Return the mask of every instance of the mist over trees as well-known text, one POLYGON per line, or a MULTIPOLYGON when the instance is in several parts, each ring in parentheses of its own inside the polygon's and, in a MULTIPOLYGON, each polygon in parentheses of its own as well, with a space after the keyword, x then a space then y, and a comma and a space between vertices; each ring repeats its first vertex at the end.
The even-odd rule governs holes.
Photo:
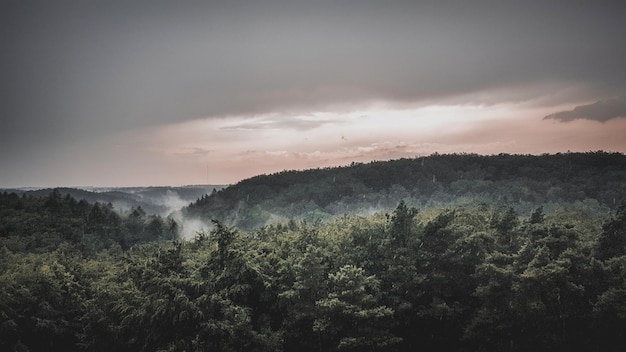
POLYGON ((75 245, 85 253, 94 255, 115 245, 124 250, 141 243, 164 240, 174 240, 178 238, 178 225, 172 218, 162 218, 156 215, 148 215, 141 207, 133 208, 125 212, 118 212, 111 204, 89 203, 84 200, 78 201, 67 193, 64 197, 60 191, 55 189, 46 197, 20 196, 15 193, 0 192, 0 245, 14 252, 29 252, 38 253, 52 251, 64 243, 75 245))
POLYGON ((173 211, 177 210, 200 198, 213 190, 219 190, 225 186, 219 185, 197 185, 195 186, 163 187, 127 187, 113 188, 107 187, 67 188, 68 187, 49 189, 49 188, 29 190, 17 189, 0 189, 0 192, 16 193, 21 196, 23 195, 30 196, 37 198, 44 198, 54 191, 58 192, 63 196, 69 195, 78 200, 84 200, 90 203, 110 204, 117 210, 121 212, 132 211, 132 209, 140 207, 149 215, 154 215, 167 216, 173 211))
POLYGON ((466 154, 437 155, 364 164, 357 163, 344 167, 281 172, 276 174, 256 176, 202 198, 185 209, 185 214, 190 217, 219 219, 231 226, 248 229, 290 219, 300 219, 310 221, 323 220, 346 213, 359 214, 371 214, 393 208, 401 199, 414 207, 424 208, 453 206, 484 202, 511 206, 521 214, 528 214, 539 204, 551 210, 565 205, 580 206, 603 213, 610 209, 615 209, 626 196, 626 156, 620 153, 590 152, 533 156, 504 154, 489 156, 466 154))
POLYGON ((108 204, 90 203, 54 191, 43 199, 0 192, 0 350, 13 351, 241 351, 607 351, 620 351, 626 340, 626 207, 624 195, 626 165, 623 154, 598 153, 516 156, 435 155, 427 158, 354 165, 350 167, 260 176, 204 197, 186 209, 191 216, 210 209, 215 215, 212 230, 197 233, 193 240, 180 240, 177 221, 147 214, 140 207, 121 213, 108 204), (273 223, 255 227, 247 211, 269 204, 274 194, 273 223), (365 212, 365 199, 376 200, 382 211, 365 212), (408 192, 387 208, 399 186, 408 192), (292 214, 274 215, 281 203, 292 214), (346 176, 352 175, 353 189, 346 189, 346 176), (234 219, 245 225, 239 228, 226 224, 234 219), (329 212, 344 204, 349 211, 329 212), (314 190, 324 182, 329 189, 314 190), (232 206, 239 211, 237 216, 230 213, 232 206), (225 208, 218 214, 217 201, 225 208), (477 175, 470 176, 473 164, 477 175), (424 197, 417 191, 424 186, 424 197))

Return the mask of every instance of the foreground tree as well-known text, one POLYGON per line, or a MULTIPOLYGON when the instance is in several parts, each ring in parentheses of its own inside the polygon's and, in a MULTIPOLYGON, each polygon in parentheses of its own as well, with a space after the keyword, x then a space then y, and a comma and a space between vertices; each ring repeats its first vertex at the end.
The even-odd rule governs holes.
POLYGON ((393 315, 393 309, 378 304, 379 290, 379 282, 375 276, 367 276, 362 268, 349 265, 345 265, 336 272, 329 274, 329 282, 331 287, 327 297, 315 302, 321 311, 321 316, 314 322, 313 330, 322 334, 321 348, 329 350, 378 351, 393 347, 401 340, 389 333, 389 324, 393 315))

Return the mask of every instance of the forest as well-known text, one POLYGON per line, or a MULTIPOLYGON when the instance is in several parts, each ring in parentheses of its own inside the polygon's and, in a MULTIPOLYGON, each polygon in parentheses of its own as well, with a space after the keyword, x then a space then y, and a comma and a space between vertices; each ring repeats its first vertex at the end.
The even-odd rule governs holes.
POLYGON ((180 238, 179 224, 173 218, 147 214, 139 207, 121 213, 109 204, 91 203, 54 191, 44 198, 0 192, 0 351, 416 351, 621 351, 626 341, 626 159, 623 154, 596 153, 536 156, 509 156, 441 155, 320 170, 290 171, 252 178, 199 199, 184 210, 187 215, 204 216, 213 226, 191 239, 180 238), (253 224, 290 203, 313 203, 309 208, 291 208, 258 226, 253 224), (364 211, 366 199, 377 200, 373 211, 364 211), (245 209, 261 209, 256 218, 245 213, 245 209), (275 208, 261 208, 275 195, 275 208), (218 216, 232 211, 231 203, 241 216, 218 216), (400 190, 397 202, 393 195, 391 189, 400 190))
POLYGON ((313 222, 345 214, 369 215, 394 208, 401 200, 418 208, 443 208, 482 202, 511 206, 521 214, 528 214, 540 204, 547 210, 569 204, 586 203, 590 211, 605 213, 608 209, 615 209, 626 196, 626 157, 623 153, 598 152, 533 155, 516 155, 436 154, 422 157, 364 163, 356 163, 343 167, 280 172, 275 174, 256 176, 215 192, 198 200, 183 210, 188 217, 219 219, 227 225, 243 229, 250 229, 274 223, 297 219, 313 222))

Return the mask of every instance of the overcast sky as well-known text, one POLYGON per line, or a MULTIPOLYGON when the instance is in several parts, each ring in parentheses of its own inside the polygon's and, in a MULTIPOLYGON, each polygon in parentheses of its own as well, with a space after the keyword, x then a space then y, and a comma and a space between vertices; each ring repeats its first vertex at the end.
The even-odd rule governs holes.
POLYGON ((626 152, 626 1, 226 1, 64 1, 0 1, 0 187, 41 186, 107 186, 213 184, 231 183, 258 174, 280 171, 449 152, 502 153, 545 153, 599 150, 626 152))

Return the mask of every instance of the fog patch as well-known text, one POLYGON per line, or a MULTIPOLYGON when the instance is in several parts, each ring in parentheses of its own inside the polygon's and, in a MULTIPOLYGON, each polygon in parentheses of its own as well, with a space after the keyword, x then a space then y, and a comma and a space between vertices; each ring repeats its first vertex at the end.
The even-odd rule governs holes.
POLYGON ((179 234, 180 238, 189 241, 194 240, 199 233, 208 233, 212 225, 208 224, 203 221, 196 219, 183 219, 177 222, 179 225, 179 234))
POLYGON ((178 227, 178 235, 181 240, 189 241, 193 241, 199 233, 207 233, 211 231, 214 227, 212 224, 196 218, 189 218, 183 215, 182 211, 180 209, 172 213, 168 216, 172 219, 177 223, 178 227))
POLYGON ((189 202, 181 198, 179 194, 168 189, 158 202, 154 202, 166 207, 167 211, 165 215, 169 215, 173 213, 178 211, 189 204, 189 202))

